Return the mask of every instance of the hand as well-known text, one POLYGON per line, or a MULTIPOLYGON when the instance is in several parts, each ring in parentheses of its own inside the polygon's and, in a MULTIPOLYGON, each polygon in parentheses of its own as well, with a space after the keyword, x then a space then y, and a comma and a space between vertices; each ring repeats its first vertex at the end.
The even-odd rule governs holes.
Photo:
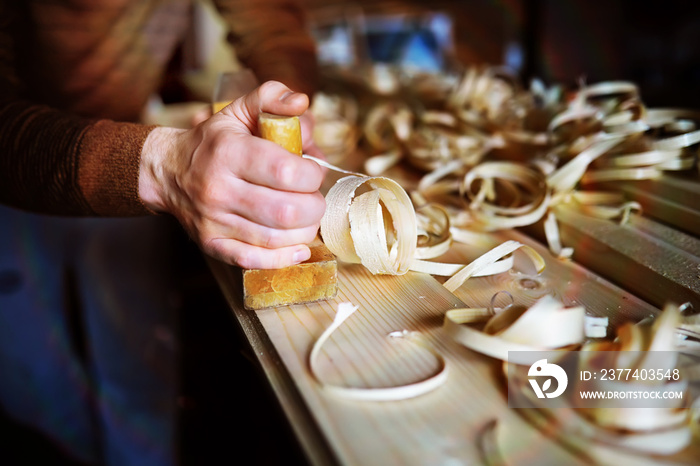
MULTIPOLYGON (((318 190, 323 180, 324 172, 317 164, 290 153, 276 144, 256 137, 259 112, 290 116, 302 114, 309 106, 307 95, 292 92, 280 82, 270 81, 235 101, 220 112, 190 130, 160 127, 153 130, 144 143, 140 165, 139 194, 145 205, 153 210, 168 212, 174 215, 205 253, 225 262, 247 268, 280 268, 304 261, 311 255, 307 245, 314 238, 325 209, 325 200, 318 190)), ((306 136, 304 151, 317 152, 310 139, 306 136)), ((305 124, 304 134, 308 136, 309 126, 305 124)))
MULTIPOLYGON (((321 159, 326 160, 325 156, 316 145, 313 139, 313 135, 314 119, 310 112, 306 112, 299 116, 302 132, 302 139, 304 146, 304 154, 308 154, 321 159)), ((211 106, 206 106, 196 111, 191 117, 190 122, 191 126, 194 127, 204 122, 213 115, 211 106)))

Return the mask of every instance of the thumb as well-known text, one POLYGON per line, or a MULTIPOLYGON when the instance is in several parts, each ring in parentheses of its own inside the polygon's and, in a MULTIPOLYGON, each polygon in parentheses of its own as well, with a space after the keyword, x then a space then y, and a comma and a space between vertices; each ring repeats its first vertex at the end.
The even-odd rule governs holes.
POLYGON ((220 112, 224 114, 235 117, 248 128, 252 134, 256 134, 258 118, 261 112, 285 116, 299 116, 309 107, 309 99, 305 94, 294 92, 285 85, 276 81, 267 81, 251 92, 236 100, 220 112))

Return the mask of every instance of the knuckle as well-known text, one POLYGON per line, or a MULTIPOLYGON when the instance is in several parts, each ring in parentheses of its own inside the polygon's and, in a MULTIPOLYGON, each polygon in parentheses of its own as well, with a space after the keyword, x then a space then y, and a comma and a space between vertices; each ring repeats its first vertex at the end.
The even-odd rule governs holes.
POLYGON ((201 184, 195 198, 202 209, 207 211, 216 210, 224 204, 225 198, 222 187, 218 183, 211 181, 201 184))
POLYGON ((212 153, 216 156, 220 156, 225 155, 230 144, 231 135, 224 131, 213 131, 209 138, 209 142, 211 149, 212 153))
POLYGON ((287 88, 282 83, 274 80, 269 80, 260 85, 259 90, 260 95, 263 96, 278 92, 282 88, 287 88))
POLYGON ((233 258, 235 263, 242 268, 247 269, 252 269, 257 267, 255 260, 254 255, 250 248, 245 247, 235 253, 233 258))
POLYGON ((326 207, 326 203, 325 198, 318 192, 313 195, 315 200, 311 203, 313 206, 313 220, 319 223, 325 212, 326 207))
POLYGON ((293 186, 294 183, 296 170, 293 161, 283 158, 277 162, 274 175, 278 185, 286 187, 293 186))
POLYGON ((275 268, 282 268, 290 265, 289 257, 287 253, 281 249, 279 249, 270 252, 268 259, 269 261, 270 267, 275 268))
POLYGON ((213 257, 220 258, 224 258, 225 254, 221 246, 220 242, 216 241, 216 239, 200 231, 199 234, 199 242, 204 252, 209 255, 213 257))
POLYGON ((307 182, 310 186, 310 188, 316 191, 320 188, 324 180, 324 175, 320 167, 314 162, 307 161, 313 164, 309 166, 309 170, 306 170, 305 175, 307 182))
POLYGON ((289 228, 295 225, 297 221, 299 216, 298 211, 292 204, 288 203, 280 203, 275 210, 275 219, 278 225, 284 228, 289 228))
POLYGON ((269 249, 274 249, 279 248, 282 244, 281 237, 278 230, 274 229, 266 229, 263 234, 261 244, 264 248, 269 249))
POLYGON ((312 242, 314 239, 318 230, 318 225, 314 225, 313 227, 308 229, 303 233, 302 242, 307 244, 312 242))

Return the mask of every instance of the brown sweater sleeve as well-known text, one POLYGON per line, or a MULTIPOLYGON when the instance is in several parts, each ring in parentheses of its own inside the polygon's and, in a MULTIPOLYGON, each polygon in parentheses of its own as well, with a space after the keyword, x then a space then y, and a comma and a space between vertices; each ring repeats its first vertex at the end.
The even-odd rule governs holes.
POLYGON ((213 0, 229 28, 228 40, 234 47, 238 59, 255 72, 260 82, 272 79, 283 82, 292 89, 307 93, 310 97, 317 88, 319 79, 315 43, 307 28, 305 11, 296 0, 213 0))
POLYGON ((25 100, 21 98, 22 87, 15 71, 14 48, 12 32, 13 12, 8 2, 0 0, 0 203, 35 212, 62 215, 90 215, 121 216, 145 214, 149 212, 138 198, 138 183, 140 152, 145 139, 153 127, 102 120, 97 121, 82 118, 25 100))

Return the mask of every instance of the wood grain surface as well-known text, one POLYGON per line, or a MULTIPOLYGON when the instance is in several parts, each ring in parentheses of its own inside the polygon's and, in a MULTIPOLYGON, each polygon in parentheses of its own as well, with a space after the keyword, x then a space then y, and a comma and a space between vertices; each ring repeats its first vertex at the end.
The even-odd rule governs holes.
MULTIPOLYGON (((342 464, 351 465, 589 464, 582 452, 569 450, 553 438, 557 431, 534 425, 543 420, 531 410, 507 408, 507 390, 501 362, 469 350, 449 338, 441 328, 445 312, 456 307, 488 307, 494 294, 506 290, 517 305, 529 305, 546 294, 553 295, 567 305, 582 304, 589 315, 610 317, 609 337, 618 325, 658 313, 663 301, 675 297, 669 286, 680 286, 673 257, 697 262, 698 239, 639 216, 624 228, 608 222, 596 229, 584 220, 573 222, 574 214, 561 216, 565 246, 576 246, 578 257, 598 258, 604 275, 617 280, 617 285, 575 262, 556 259, 532 236, 515 230, 484 235, 481 242, 471 245, 455 244, 438 261, 467 264, 494 246, 510 239, 528 244, 542 254, 548 266, 538 276, 516 251, 516 270, 490 277, 471 278, 453 294, 441 286, 442 279, 414 272, 401 276, 372 276, 362 265, 338 264, 339 293, 335 300, 256 311, 244 310, 239 292, 240 273, 235 268, 210 260, 210 266, 252 346, 312 465, 342 464), (420 381, 434 374, 440 363, 430 351, 387 337, 390 332, 402 330, 420 332, 446 361, 449 373, 446 383, 435 390, 415 398, 388 402, 352 401, 335 396, 324 389, 323 384, 371 388, 388 387, 420 381), (332 322, 340 302, 350 302, 360 307, 324 346, 316 380, 309 368, 309 355, 316 340, 332 322), (650 266, 640 256, 638 238, 645 235, 663 244, 650 266), (629 292, 636 282, 637 290, 648 288, 654 305, 629 292), (571 235, 571 224, 587 230, 578 237, 571 235), (671 281, 656 288, 650 285, 661 278, 671 281), (495 437, 501 454, 494 456, 492 449, 495 437), (614 240, 621 231, 627 236, 614 240)), ((694 445, 677 455, 663 458, 638 458, 640 464, 694 464, 699 446, 694 445)), ((696 283, 690 283, 680 289, 691 297, 696 283)), ((331 174, 325 186, 337 179, 331 174)))
MULTIPOLYGON (((339 295, 332 301, 263 310, 247 317, 259 322, 279 361, 266 368, 274 373, 282 365, 286 383, 275 388, 286 410, 300 409, 296 396, 303 401, 303 413, 288 414, 307 451, 314 464, 328 464, 328 456, 314 457, 315 453, 330 449, 333 460, 343 464, 476 464, 489 462, 482 449, 482 437, 491 423, 496 420, 512 441, 500 446, 508 461, 543 464, 577 464, 577 458, 525 421, 517 409, 508 409, 505 383, 499 362, 463 347, 448 338, 441 328, 445 310, 457 307, 472 306, 487 307, 495 291, 507 290, 517 303, 528 303, 547 293, 553 294, 569 304, 580 303, 593 315, 609 316, 613 324, 628 320, 637 320, 659 310, 573 263, 553 259, 540 244, 515 231, 492 236, 494 242, 513 239, 531 244, 546 256, 547 267, 541 276, 531 276, 523 265, 518 272, 470 279, 453 296, 432 276, 410 272, 403 276, 373 276, 361 265, 340 264, 339 273, 339 295), (432 392, 412 399, 388 402, 360 402, 337 398, 327 393, 310 372, 308 358, 314 342, 331 323, 339 302, 351 302, 360 308, 332 337, 324 348, 319 377, 326 383, 357 387, 384 387, 419 381, 433 374, 438 366, 435 356, 423 349, 389 340, 387 334, 398 329, 417 331, 426 336, 447 362, 449 374, 446 384, 432 392)), ((467 262, 484 252, 476 248, 457 245, 442 259, 467 262)), ((213 263, 213 268, 224 290, 235 280, 235 268, 213 263)), ((231 307, 237 314, 245 313, 239 298, 233 293, 228 296, 231 307)))

